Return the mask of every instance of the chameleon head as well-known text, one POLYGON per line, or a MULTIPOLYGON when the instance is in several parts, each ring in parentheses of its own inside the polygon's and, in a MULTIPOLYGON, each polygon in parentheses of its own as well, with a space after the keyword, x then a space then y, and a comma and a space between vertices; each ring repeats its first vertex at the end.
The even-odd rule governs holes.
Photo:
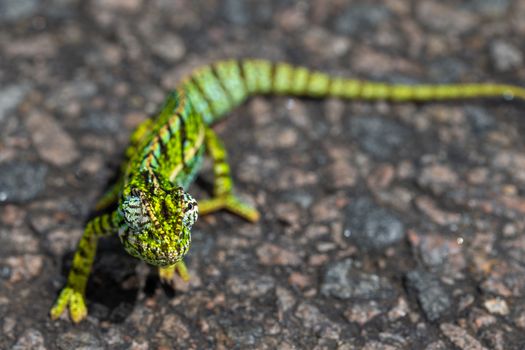
POLYGON ((133 256, 143 260, 150 264, 157 266, 170 266, 181 260, 188 250, 190 245, 191 239, 190 229, 197 219, 198 215, 198 209, 197 202, 187 193, 180 186, 171 190, 165 190, 157 187, 154 191, 131 188, 122 199, 119 208, 121 214, 126 224, 119 230, 119 237, 127 252, 133 256))

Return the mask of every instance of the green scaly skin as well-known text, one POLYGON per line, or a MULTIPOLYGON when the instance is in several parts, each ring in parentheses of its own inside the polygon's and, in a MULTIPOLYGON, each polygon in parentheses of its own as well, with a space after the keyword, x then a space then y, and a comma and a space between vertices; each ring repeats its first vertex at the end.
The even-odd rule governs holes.
POLYGON ((404 85, 396 85, 340 78, 283 63, 274 63, 263 60, 228 60, 200 68, 183 81, 168 97, 160 114, 143 122, 132 135, 130 145, 126 153, 127 159, 122 167, 122 178, 99 202, 96 209, 103 209, 118 202, 117 210, 97 217, 88 222, 75 254, 67 282, 51 310, 51 317, 56 320, 67 307, 72 320, 76 323, 88 316, 84 296, 99 237, 117 234, 128 253, 158 267, 161 280, 170 281, 176 271, 186 281, 189 277, 183 259, 190 246, 191 238, 190 229, 197 219, 198 213, 205 214, 224 209, 254 223, 260 216, 255 209, 239 200, 234 194, 225 148, 210 126, 229 111, 253 94, 268 94, 315 97, 334 97, 353 100, 425 101, 493 97, 516 98, 525 99, 525 89, 517 86, 496 84, 404 85), (212 157, 215 180, 213 197, 198 204, 186 191, 200 169, 205 151, 212 157))

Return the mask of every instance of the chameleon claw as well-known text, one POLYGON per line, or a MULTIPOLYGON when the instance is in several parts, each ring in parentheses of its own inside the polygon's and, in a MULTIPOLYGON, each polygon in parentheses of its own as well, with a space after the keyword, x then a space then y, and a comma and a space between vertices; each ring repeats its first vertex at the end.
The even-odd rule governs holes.
POLYGON ((230 194, 229 195, 216 197, 214 198, 204 200, 199 202, 199 214, 204 215, 218 211, 224 209, 250 222, 256 222, 259 220, 260 216, 259 212, 252 206, 242 201, 234 195, 230 194))
POLYGON ((85 304, 85 300, 83 294, 77 291, 70 287, 65 287, 61 292, 50 312, 50 317, 54 320, 58 319, 65 309, 69 307, 69 312, 71 319, 74 323, 78 323, 87 317, 87 309, 85 304))

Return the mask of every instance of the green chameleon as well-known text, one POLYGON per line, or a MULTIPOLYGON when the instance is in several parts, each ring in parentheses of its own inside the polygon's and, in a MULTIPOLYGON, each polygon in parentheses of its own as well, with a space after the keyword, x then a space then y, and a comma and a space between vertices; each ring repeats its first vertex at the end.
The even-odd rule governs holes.
POLYGON ((168 283, 176 272, 186 281, 189 277, 183 258, 190 248, 191 230, 198 216, 224 209, 252 222, 258 221, 259 211, 240 200, 233 192, 233 185, 225 147, 210 126, 233 108, 239 105, 248 97, 255 94, 270 94, 315 97, 335 97, 345 99, 407 101, 419 101, 495 97, 525 99, 525 88, 510 85, 488 84, 407 85, 388 84, 340 78, 283 63, 247 59, 220 61, 198 69, 180 83, 179 87, 169 94, 161 111, 153 118, 145 120, 133 133, 119 180, 102 198, 97 205, 97 211, 118 204, 115 210, 96 217, 88 222, 75 254, 67 281, 50 312, 52 318, 57 319, 67 307, 72 321, 76 323, 86 318, 85 289, 100 237, 117 234, 125 249, 131 255, 159 267, 160 279, 168 283), (205 151, 213 159, 214 186, 212 198, 198 202, 186 191, 200 170, 205 151))

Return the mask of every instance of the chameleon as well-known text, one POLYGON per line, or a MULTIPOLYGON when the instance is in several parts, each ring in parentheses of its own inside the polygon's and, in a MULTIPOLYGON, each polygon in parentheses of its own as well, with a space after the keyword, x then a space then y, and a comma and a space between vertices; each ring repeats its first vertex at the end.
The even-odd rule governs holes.
POLYGON ((191 242, 191 229, 199 215, 225 210, 254 223, 261 217, 256 208, 241 200, 235 193, 226 150, 222 142, 213 130, 212 125, 249 97, 257 94, 323 98, 329 97, 353 100, 421 101, 503 97, 508 100, 515 98, 525 100, 525 88, 515 85, 485 83, 467 84, 392 84, 339 77, 287 63, 256 59, 233 59, 219 61, 198 68, 184 78, 168 96, 159 112, 141 123, 132 134, 121 168, 121 176, 96 205, 96 211, 103 213, 88 221, 75 253, 65 286, 61 291, 50 311, 51 319, 57 319, 68 309, 71 320, 77 324, 88 315, 85 299, 85 289, 95 256, 98 238, 117 234, 126 251, 131 255, 157 267, 161 281, 170 282, 176 273, 186 282, 190 277, 183 259, 188 252, 191 242), (205 155, 209 156, 213 163, 214 182, 212 196, 198 203, 187 191, 199 172, 205 155))

